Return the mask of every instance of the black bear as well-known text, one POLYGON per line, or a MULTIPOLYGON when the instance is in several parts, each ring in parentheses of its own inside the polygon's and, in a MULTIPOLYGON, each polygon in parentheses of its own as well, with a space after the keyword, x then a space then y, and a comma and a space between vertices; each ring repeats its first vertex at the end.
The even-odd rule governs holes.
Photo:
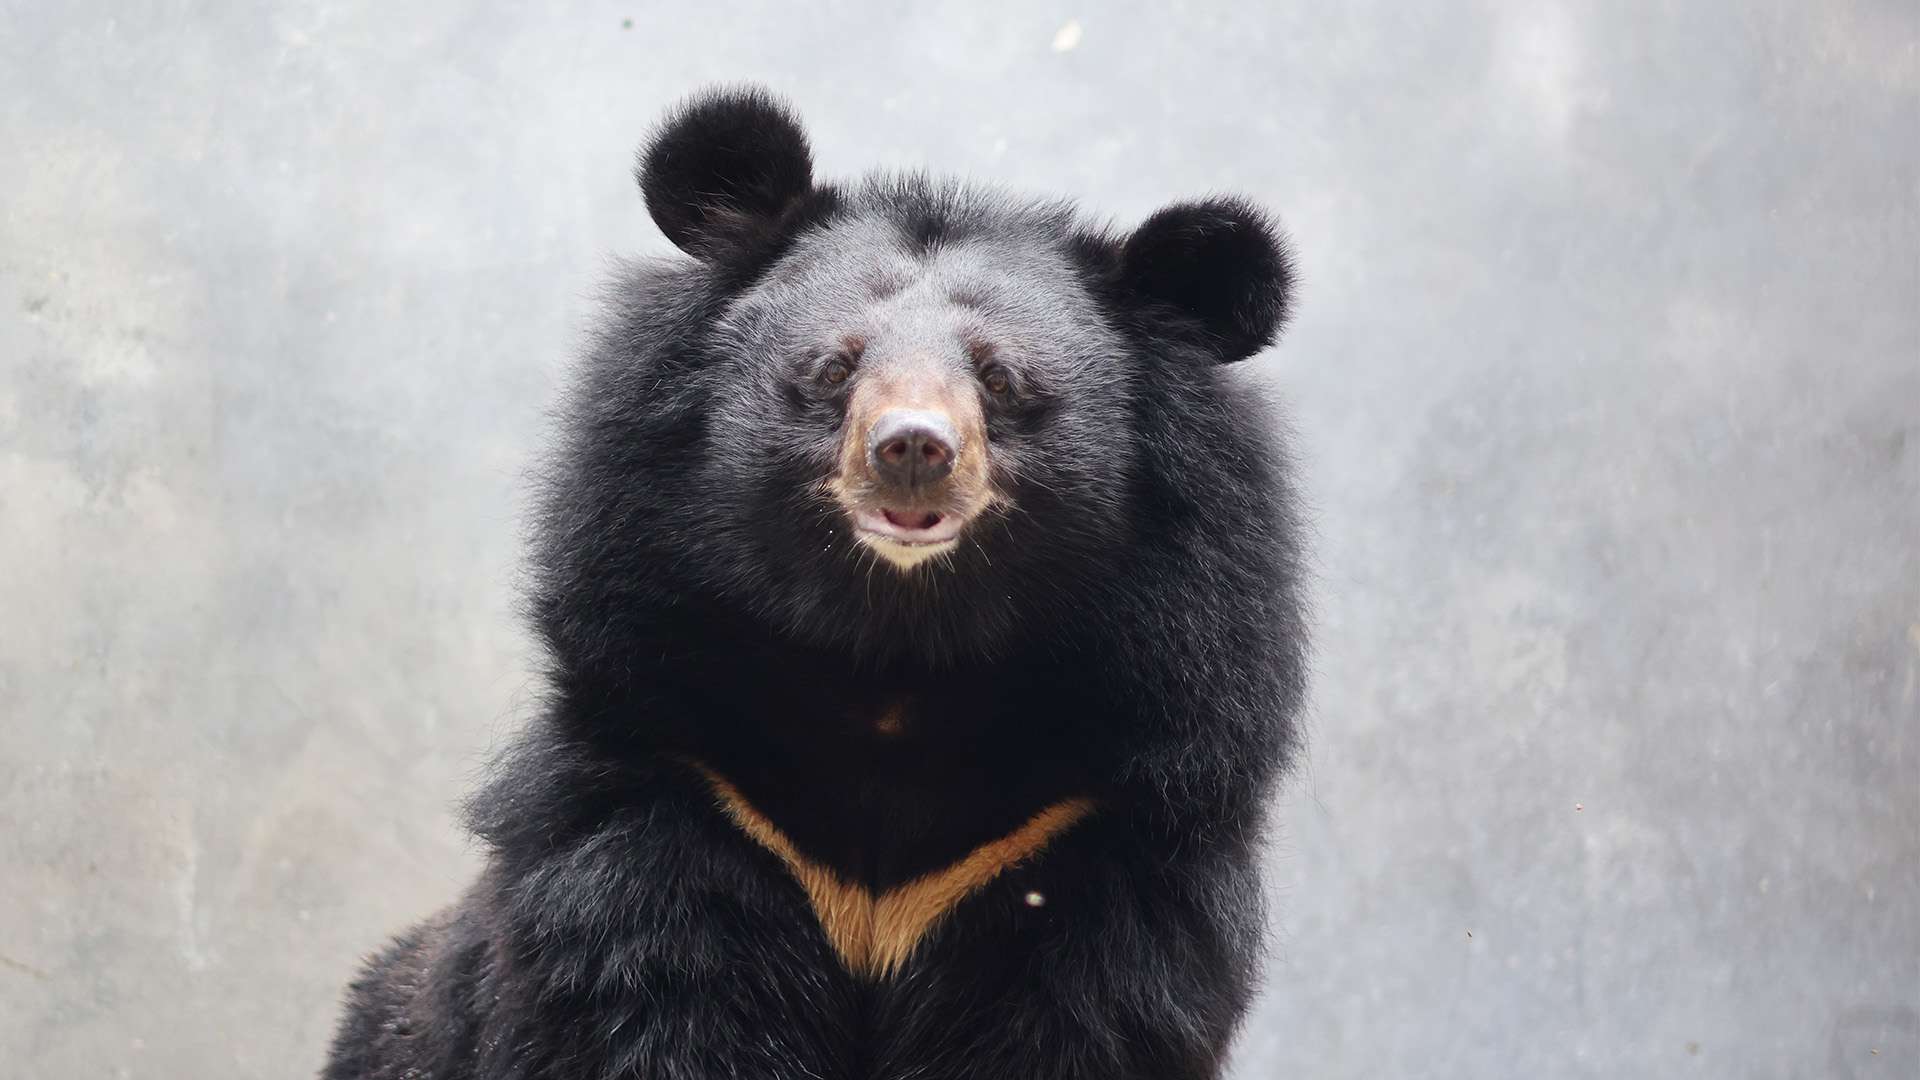
POLYGON ((625 269, 582 367, 541 499, 528 605, 550 659, 550 700, 470 805, 487 865, 463 900, 391 943, 352 984, 325 1078, 634 1078, 669 1080, 1193 1080, 1218 1076, 1260 966, 1259 842, 1266 803, 1295 745, 1305 666, 1298 544, 1283 450, 1267 407, 1226 367, 1272 343, 1288 311, 1292 265, 1274 224, 1248 203, 1219 197, 1167 206, 1122 236, 1066 205, 909 174, 816 183, 807 138, 788 109, 756 88, 696 96, 665 120, 641 155, 637 176, 652 218, 684 254, 625 269))

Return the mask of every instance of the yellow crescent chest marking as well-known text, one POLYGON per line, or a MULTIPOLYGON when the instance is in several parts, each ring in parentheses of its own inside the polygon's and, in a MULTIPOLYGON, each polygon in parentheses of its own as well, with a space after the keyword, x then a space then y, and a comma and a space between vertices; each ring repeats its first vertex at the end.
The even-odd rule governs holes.
POLYGON ((1011 833, 976 848, 956 862, 876 895, 866 887, 844 881, 835 871, 806 857, 726 779, 696 762, 725 814, 748 836, 780 859, 803 889, 830 944, 851 973, 877 979, 896 974, 920 942, 953 908, 1006 871, 1040 853, 1049 843, 1091 812, 1094 804, 1087 798, 1072 798, 1049 805, 1011 833))

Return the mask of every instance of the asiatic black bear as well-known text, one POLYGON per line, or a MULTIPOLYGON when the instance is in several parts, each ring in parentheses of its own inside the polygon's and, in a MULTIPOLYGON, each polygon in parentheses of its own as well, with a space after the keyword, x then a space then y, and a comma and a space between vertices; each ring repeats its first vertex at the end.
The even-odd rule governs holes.
POLYGON ((1217 1076, 1260 964, 1259 835, 1267 799, 1294 746, 1304 673, 1298 537, 1290 512, 1286 459, 1269 414, 1226 368, 1272 343, 1289 307, 1290 257, 1266 215, 1230 197, 1173 204, 1124 235, 1084 220, 1071 206, 912 175, 820 184, 796 118, 763 91, 713 91, 678 108, 643 151, 638 178, 654 221, 687 256, 648 261, 625 270, 578 380, 542 501, 530 604, 552 663, 550 703, 471 805, 487 868, 462 901, 391 943, 353 984, 325 1078, 639 1078, 654 1080, 1195 1080, 1217 1076))

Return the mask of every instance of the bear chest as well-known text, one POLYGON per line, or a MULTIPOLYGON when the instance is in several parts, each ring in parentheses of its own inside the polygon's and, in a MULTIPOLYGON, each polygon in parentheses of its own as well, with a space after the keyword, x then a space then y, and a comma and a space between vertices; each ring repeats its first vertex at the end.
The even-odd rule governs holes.
POLYGON ((890 695, 848 713, 840 724, 813 726, 807 739, 768 736, 763 742, 690 757, 726 820, 775 858, 802 888, 826 936, 849 971, 879 978, 897 971, 918 943, 964 901, 1015 868, 1033 862, 1096 810, 1090 782, 1072 756, 1029 725, 1018 738, 998 725, 941 724, 943 710, 906 695, 890 695))

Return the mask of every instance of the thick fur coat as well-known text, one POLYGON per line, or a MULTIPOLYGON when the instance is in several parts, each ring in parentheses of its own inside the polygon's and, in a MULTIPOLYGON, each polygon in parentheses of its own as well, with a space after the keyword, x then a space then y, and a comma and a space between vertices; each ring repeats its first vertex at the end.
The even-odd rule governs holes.
POLYGON ((388 945, 352 984, 326 1079, 431 1080, 642 1077, 663 1080, 1199 1080, 1217 1076, 1260 967, 1259 841, 1265 804, 1294 747, 1304 668, 1296 532, 1273 418, 1226 366, 1272 343, 1287 312, 1291 265, 1272 223, 1244 202, 1222 198, 1171 205, 1124 235, 1086 222, 1071 207, 911 175, 817 184, 804 134, 786 108, 754 89, 696 97, 667 119, 642 155, 638 178, 655 221, 687 255, 633 265, 609 289, 609 315, 581 369, 544 487, 529 605, 551 659, 549 702, 470 806, 487 867, 462 900, 388 945))

